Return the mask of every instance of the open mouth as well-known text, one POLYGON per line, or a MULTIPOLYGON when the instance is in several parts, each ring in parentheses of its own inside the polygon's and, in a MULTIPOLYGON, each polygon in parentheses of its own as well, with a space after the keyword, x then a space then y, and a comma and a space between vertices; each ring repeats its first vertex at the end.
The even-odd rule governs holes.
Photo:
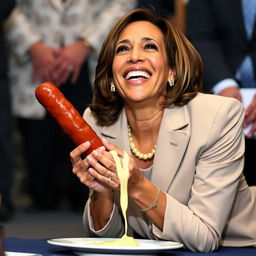
POLYGON ((144 71, 140 70, 135 70, 137 71, 133 70, 135 71, 130 71, 125 74, 124 77, 127 80, 135 80, 141 78, 147 79, 151 77, 152 74, 149 72, 142 70, 144 71))

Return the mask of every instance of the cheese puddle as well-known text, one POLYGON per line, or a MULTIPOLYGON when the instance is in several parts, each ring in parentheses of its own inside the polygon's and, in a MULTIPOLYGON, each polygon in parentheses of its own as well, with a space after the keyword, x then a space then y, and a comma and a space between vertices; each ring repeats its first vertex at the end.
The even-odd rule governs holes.
POLYGON ((123 246, 139 246, 138 242, 132 237, 128 236, 127 234, 128 226, 126 213, 128 206, 128 188, 129 168, 128 170, 129 157, 128 153, 124 150, 124 156, 122 160, 122 166, 121 164, 121 160, 118 156, 117 152, 113 151, 110 151, 113 157, 116 164, 117 169, 117 173, 120 181, 120 202, 121 208, 125 223, 125 234, 120 238, 111 241, 101 242, 94 242, 89 244, 95 245, 114 246, 112 245, 123 246))

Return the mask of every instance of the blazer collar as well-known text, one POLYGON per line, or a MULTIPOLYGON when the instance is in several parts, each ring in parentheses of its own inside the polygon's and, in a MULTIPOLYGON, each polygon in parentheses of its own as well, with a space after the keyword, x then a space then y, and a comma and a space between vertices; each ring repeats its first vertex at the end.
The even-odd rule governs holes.
MULTIPOLYGON (((158 186, 164 191, 167 191, 173 180, 179 168, 188 144, 190 136, 189 116, 186 104, 186 106, 180 107, 174 107, 165 109, 158 136, 157 147, 153 165, 152 182, 158 186)), ((112 125, 107 127, 103 127, 101 132, 111 143, 120 145, 118 146, 125 150, 130 154, 131 154, 129 143, 127 124, 127 118, 123 109, 117 122, 112 125)))
POLYGON ((168 191, 169 188, 178 170, 182 160, 188 144, 190 135, 189 117, 186 104, 186 106, 180 107, 175 107, 167 109, 165 111, 159 133, 157 145, 158 150, 156 152, 153 167, 152 182, 160 187, 164 191, 168 191))
POLYGON ((126 115, 124 109, 121 112, 119 117, 117 121, 113 125, 109 126, 104 126, 101 131, 102 135, 109 139, 111 143, 120 145, 119 146, 119 147, 125 150, 129 153, 131 153, 130 151, 128 135, 128 124, 126 115))

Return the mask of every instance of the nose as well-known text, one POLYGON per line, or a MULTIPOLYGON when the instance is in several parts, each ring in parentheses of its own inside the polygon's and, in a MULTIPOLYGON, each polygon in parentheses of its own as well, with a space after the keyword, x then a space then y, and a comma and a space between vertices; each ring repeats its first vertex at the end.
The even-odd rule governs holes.
POLYGON ((130 57, 129 62, 136 63, 142 61, 143 61, 144 57, 143 59, 143 54, 140 48, 138 47, 133 47, 130 52, 130 57))

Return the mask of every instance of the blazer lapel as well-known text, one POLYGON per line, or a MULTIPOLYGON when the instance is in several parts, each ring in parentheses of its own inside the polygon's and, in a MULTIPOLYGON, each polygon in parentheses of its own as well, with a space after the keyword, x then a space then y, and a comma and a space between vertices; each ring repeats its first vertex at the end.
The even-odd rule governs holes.
POLYGON ((188 144, 190 136, 190 132, 189 119, 186 106, 182 107, 175 107, 165 110, 163 120, 160 128, 158 140, 157 145, 157 149, 153 165, 152 182, 160 187, 164 191, 168 191, 169 188, 178 170, 182 160, 188 144))
POLYGON ((130 147, 129 147, 128 128, 128 124, 125 112, 123 109, 118 120, 113 125, 109 126, 104 126, 101 131, 102 135, 107 138, 108 141, 114 144, 120 146, 118 147, 126 151, 130 154, 131 154, 130 147))
MULTIPOLYGON (((167 191, 178 170, 188 144, 190 136, 189 116, 187 112, 187 106, 182 107, 175 107, 165 110, 162 122, 160 127, 157 144, 157 148, 153 165, 152 182, 160 187, 163 191, 167 191)), ((123 110, 118 121, 111 126, 102 128, 101 132, 108 140, 110 142, 117 145, 126 151, 131 154, 129 143, 127 124, 127 119, 124 111, 123 110)))

